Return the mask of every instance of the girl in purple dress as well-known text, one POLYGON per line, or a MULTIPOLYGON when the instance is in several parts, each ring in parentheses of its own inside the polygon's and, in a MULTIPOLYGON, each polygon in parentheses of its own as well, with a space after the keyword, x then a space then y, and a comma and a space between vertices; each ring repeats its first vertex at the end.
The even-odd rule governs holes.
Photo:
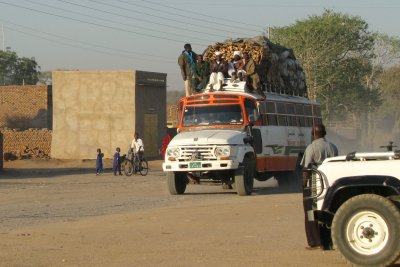
POLYGON ((117 146, 116 151, 114 154, 113 161, 113 170, 115 177, 117 174, 117 170, 120 176, 121 174, 122 176, 121 167, 121 163, 120 152, 120 148, 118 147, 117 146))
POLYGON ((98 150, 97 148, 97 152, 96 167, 96 175, 98 175, 102 172, 103 168, 103 163, 102 159, 104 155, 101 151, 100 147, 98 150))

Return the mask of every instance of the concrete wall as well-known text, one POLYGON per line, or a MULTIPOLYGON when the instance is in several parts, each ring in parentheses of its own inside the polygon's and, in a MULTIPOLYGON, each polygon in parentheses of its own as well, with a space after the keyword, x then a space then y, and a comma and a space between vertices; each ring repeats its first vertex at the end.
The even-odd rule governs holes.
POLYGON ((25 86, 0 86, 0 128, 17 128, 23 130, 30 128, 51 128, 51 102, 51 97, 50 102, 48 97, 51 92, 51 88, 46 85, 42 85, 38 86, 34 85, 29 85, 25 86))
POLYGON ((147 153, 146 146, 160 146, 165 130, 166 74, 134 71, 54 71, 53 76, 53 131, 51 157, 62 159, 92 159, 96 157, 96 149, 101 148, 106 158, 112 158, 116 147, 120 147, 123 154, 127 151, 135 130, 139 132, 144 140, 146 156, 151 158, 158 155, 153 153, 147 153), (157 118, 156 135, 149 144, 149 138, 145 137, 146 119, 145 112, 157 118))

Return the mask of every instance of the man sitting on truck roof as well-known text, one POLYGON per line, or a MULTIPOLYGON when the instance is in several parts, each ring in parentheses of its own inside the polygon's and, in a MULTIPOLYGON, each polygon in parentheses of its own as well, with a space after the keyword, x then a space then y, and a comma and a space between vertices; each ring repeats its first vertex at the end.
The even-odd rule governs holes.
POLYGON ((222 59, 222 52, 216 50, 215 54, 216 56, 216 60, 211 61, 210 72, 211 72, 209 84, 211 93, 214 89, 214 86, 220 85, 219 86, 218 90, 222 90, 225 77, 226 72, 227 73, 228 69, 228 65, 226 61, 222 59))
POLYGON ((246 73, 244 69, 244 63, 242 58, 243 56, 241 52, 239 51, 234 51, 234 57, 232 60, 232 62, 230 62, 228 68, 228 73, 230 77, 231 75, 231 82, 234 82, 238 77, 240 81, 242 81, 246 73))
POLYGON ((204 55, 201 54, 197 55, 197 61, 194 70, 192 84, 193 82, 193 88, 198 92, 205 88, 207 88, 206 87, 208 83, 210 74, 209 69, 209 62, 203 60, 203 56, 204 55))

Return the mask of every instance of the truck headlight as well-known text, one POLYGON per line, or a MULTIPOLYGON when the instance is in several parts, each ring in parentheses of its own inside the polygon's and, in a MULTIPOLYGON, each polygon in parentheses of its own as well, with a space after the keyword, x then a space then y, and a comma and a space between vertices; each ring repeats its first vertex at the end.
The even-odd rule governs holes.
POLYGON ((178 158, 180 154, 179 152, 179 148, 168 148, 166 152, 167 157, 171 157, 178 158))
POLYGON ((230 147, 217 147, 215 150, 215 156, 219 158, 220 157, 229 157, 231 152, 230 151, 230 147))

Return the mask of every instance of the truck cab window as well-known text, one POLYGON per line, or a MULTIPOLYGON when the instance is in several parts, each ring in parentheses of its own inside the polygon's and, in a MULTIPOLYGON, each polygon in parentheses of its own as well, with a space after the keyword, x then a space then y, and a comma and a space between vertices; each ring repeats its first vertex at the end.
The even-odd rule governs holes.
POLYGON ((187 127, 188 126, 196 126, 229 125, 239 125, 243 123, 242 113, 241 108, 239 104, 235 104, 233 105, 224 105, 202 106, 198 107, 192 106, 188 106, 184 109, 182 125, 187 127))

